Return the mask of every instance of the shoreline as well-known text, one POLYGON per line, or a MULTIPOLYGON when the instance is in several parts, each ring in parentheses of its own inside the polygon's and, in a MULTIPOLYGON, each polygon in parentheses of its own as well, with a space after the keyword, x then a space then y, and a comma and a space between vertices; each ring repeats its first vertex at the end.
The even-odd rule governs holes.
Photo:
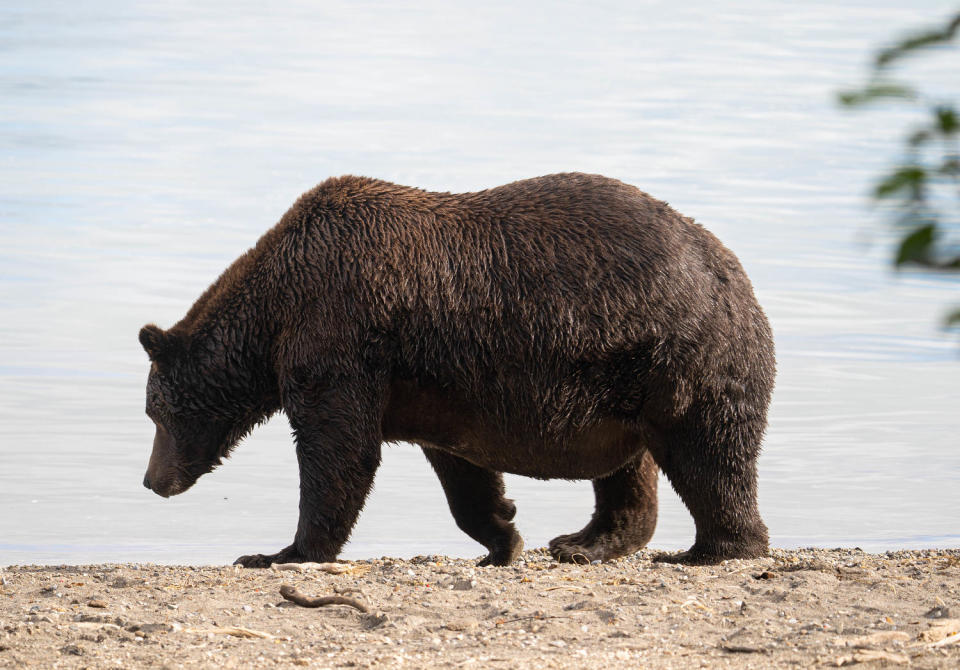
POLYGON ((752 668, 853 665, 952 668, 960 666, 960 549, 900 550, 875 555, 855 549, 772 550, 767 558, 727 561, 717 566, 684 566, 656 561, 664 552, 645 550, 626 558, 595 565, 557 564, 542 548, 524 552, 521 562, 502 568, 476 568, 475 561, 437 556, 356 560, 303 569, 247 569, 231 566, 182 566, 147 564, 11 566, 0 569, 0 668, 47 667, 80 668, 178 667, 451 668, 678 668, 701 667, 752 668), (279 594, 284 583, 306 596, 336 596, 359 601, 368 611, 344 603, 313 609, 293 604, 279 594))

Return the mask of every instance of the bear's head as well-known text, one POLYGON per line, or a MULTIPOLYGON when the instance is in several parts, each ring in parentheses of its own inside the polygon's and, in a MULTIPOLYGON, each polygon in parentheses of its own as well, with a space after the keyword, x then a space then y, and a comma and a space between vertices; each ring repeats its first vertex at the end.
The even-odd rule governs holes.
POLYGON ((223 373, 222 366, 212 365, 206 352, 197 352, 187 336, 163 330, 154 325, 147 325, 140 330, 139 339, 152 362, 146 389, 146 414, 154 422, 156 429, 151 456, 143 482, 145 486, 163 497, 179 494, 190 488, 200 476, 213 470, 229 453, 232 448, 263 416, 257 416, 235 392, 235 387, 223 373))

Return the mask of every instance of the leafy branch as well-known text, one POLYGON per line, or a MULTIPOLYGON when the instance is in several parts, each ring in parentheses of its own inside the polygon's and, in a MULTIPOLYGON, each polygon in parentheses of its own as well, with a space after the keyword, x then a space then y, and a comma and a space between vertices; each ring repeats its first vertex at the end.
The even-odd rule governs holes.
MULTIPOLYGON (((872 194, 875 201, 890 203, 897 213, 897 222, 904 230, 894 256, 894 266, 914 265, 933 270, 960 270, 960 249, 957 244, 948 242, 947 232, 960 210, 960 116, 954 103, 931 99, 923 95, 915 88, 893 78, 893 69, 908 56, 935 48, 951 48, 960 33, 960 12, 949 19, 944 26, 907 36, 894 45, 879 51, 875 57, 869 80, 862 88, 838 93, 840 105, 850 108, 862 107, 875 102, 893 100, 921 106, 926 110, 926 121, 907 135, 904 142, 905 156, 902 163, 880 178, 875 185, 872 194), (945 219, 942 207, 946 203, 951 203, 948 210, 953 213, 945 219)), ((948 317, 948 325, 960 325, 960 310, 948 317)))

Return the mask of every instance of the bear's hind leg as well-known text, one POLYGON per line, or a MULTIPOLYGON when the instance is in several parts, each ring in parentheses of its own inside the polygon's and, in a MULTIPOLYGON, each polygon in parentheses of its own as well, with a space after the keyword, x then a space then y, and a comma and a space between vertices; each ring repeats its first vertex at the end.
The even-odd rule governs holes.
POLYGON ((439 478, 455 521, 460 529, 488 549, 489 554, 477 564, 483 566, 499 566, 508 565, 519 557, 523 547, 522 539, 511 522, 516 512, 516 508, 512 501, 504 497, 505 490, 501 473, 477 466, 463 459, 438 449, 423 447, 424 453, 439 478))
POLYGON ((580 532, 559 536, 550 541, 549 550, 558 561, 588 563, 598 559, 604 561, 634 553, 644 547, 650 539, 655 529, 658 511, 657 492, 657 466, 649 452, 645 449, 641 455, 608 476, 593 481, 596 500, 596 508, 591 520, 580 532))
POLYGON ((688 551, 664 561, 694 564, 714 564, 729 559, 763 557, 768 553, 768 531, 760 516, 757 503, 757 472, 756 463, 759 453, 763 422, 735 421, 729 420, 710 422, 710 412, 704 412, 703 417, 692 421, 688 418, 670 431, 663 431, 663 450, 656 453, 658 463, 694 518, 696 529, 696 540, 688 551))

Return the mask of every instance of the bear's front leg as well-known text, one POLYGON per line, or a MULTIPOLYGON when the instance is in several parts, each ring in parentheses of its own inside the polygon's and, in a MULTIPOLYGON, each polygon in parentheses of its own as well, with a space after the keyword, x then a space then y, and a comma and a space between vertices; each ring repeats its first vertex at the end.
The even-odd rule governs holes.
POLYGON ((245 555, 238 558, 233 565, 240 565, 246 568, 267 568, 274 564, 293 563, 305 562, 309 560, 300 556, 296 549, 295 545, 291 545, 274 554, 261 554, 245 555))
POLYGON ((357 385, 357 376, 348 379, 327 374, 305 379, 301 373, 284 385, 284 407, 294 433, 300 476, 300 505, 298 526, 293 544, 274 554, 258 554, 242 556, 234 563, 251 568, 269 567, 273 563, 334 561, 348 538, 371 487, 380 462, 381 434, 377 394, 368 386, 357 385))

